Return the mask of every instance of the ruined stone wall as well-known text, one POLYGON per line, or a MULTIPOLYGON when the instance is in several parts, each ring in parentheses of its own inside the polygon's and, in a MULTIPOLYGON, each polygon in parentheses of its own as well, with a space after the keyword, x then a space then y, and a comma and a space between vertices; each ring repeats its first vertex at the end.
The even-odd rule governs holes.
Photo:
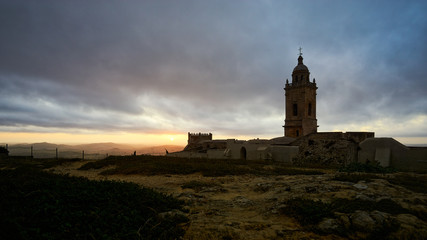
POLYGON ((329 165, 333 166, 344 165, 357 160, 357 151, 358 145, 356 142, 349 140, 340 138, 338 139, 306 139, 306 141, 302 141, 299 147, 299 151, 298 155, 294 158, 293 163, 297 165, 306 164, 310 164, 329 165))
POLYGON ((345 133, 339 132, 321 132, 317 133, 313 133, 303 137, 301 137, 290 144, 294 146, 299 146, 299 154, 293 159, 293 163, 297 165, 309 164, 328 165, 345 165, 351 162, 357 161, 358 145, 361 140, 374 135, 374 133, 366 132, 349 132, 345 133))

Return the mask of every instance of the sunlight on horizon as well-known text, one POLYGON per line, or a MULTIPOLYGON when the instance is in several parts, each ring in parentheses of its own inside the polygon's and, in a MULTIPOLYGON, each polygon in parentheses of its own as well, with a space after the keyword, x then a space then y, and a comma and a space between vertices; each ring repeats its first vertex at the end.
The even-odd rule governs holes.
POLYGON ((0 143, 8 144, 29 143, 45 142, 59 144, 68 144, 72 145, 96 143, 105 143, 109 142, 121 144, 146 145, 150 146, 159 145, 180 145, 185 146, 187 143, 187 134, 146 134, 124 133, 114 133, 116 134, 109 133, 105 134, 101 133, 97 134, 83 134, 61 133, 48 133, 8 132, 0 132, 0 143))
MULTIPOLYGON (((80 133, 76 134, 70 133, 44 133, 22 132, 0 132, 0 144, 4 144, 39 143, 44 142, 56 144, 63 144, 74 145, 96 143, 111 143, 137 145, 152 146, 168 145, 187 146, 187 133, 178 134, 176 133, 172 134, 162 133, 155 134, 133 133, 80 133)), ((259 138, 262 139, 269 139, 281 136, 245 136, 247 135, 230 136, 213 133, 213 140, 223 140, 230 139, 247 140, 259 138)), ((423 137, 404 137, 382 136, 375 133, 375 137, 391 137, 399 141, 403 144, 427 144, 427 138, 423 137)), ((337 129, 333 131, 341 131, 337 129)))

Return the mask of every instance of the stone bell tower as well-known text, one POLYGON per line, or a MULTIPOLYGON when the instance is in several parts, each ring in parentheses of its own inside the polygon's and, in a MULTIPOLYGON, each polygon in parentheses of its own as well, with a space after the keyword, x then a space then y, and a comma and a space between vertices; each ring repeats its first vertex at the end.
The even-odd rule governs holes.
POLYGON ((286 105, 286 112, 284 130, 286 137, 291 137, 295 138, 317 132, 316 105, 316 92, 317 88, 315 79, 310 83, 310 73, 307 67, 303 63, 302 53, 300 48, 300 53, 298 59, 298 64, 293 71, 291 84, 287 78, 285 87, 286 105))

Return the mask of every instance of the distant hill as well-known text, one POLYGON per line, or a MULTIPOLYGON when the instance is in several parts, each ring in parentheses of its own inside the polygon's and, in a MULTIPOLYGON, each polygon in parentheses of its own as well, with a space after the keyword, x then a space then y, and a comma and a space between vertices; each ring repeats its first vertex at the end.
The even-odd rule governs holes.
POLYGON ((63 158, 81 158, 84 150, 85 159, 99 159, 104 158, 108 155, 132 155, 135 151, 137 155, 145 154, 160 155, 165 155, 166 149, 170 152, 180 151, 184 148, 183 146, 171 145, 150 146, 142 145, 120 144, 110 142, 106 143, 98 143, 75 145, 55 144, 44 142, 40 143, 24 144, 16 144, 8 145, 9 155, 12 156, 31 156, 31 145, 33 148, 33 156, 36 158, 52 158, 56 157, 56 149, 58 149, 58 157, 63 158))

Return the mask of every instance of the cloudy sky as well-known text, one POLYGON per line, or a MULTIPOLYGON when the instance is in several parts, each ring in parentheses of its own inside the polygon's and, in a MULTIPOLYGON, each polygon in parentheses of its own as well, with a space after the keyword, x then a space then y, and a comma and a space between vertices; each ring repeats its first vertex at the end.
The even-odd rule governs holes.
POLYGON ((284 83, 297 63, 298 48, 302 46, 304 61, 318 85, 317 108, 319 131, 375 131, 378 137, 395 137, 407 143, 427 143, 427 1, 317 1, 249 1, 245 0, 173 1, 23 1, 0 1, 0 143, 49 141, 58 143, 125 142, 150 144, 167 143, 185 144, 187 132, 212 132, 215 138, 270 138, 283 135, 284 113, 284 83))

